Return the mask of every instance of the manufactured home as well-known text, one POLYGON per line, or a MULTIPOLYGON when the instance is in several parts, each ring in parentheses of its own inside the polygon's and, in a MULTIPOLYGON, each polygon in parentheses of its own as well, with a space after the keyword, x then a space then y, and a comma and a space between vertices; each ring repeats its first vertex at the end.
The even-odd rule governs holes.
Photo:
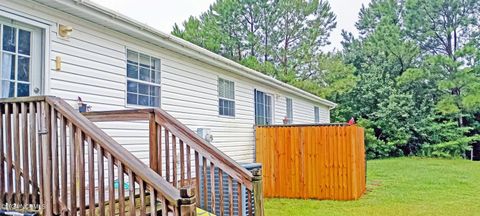
MULTIPOLYGON (((164 164, 155 164, 153 171, 177 179, 177 174, 166 173, 171 162, 174 169, 189 162, 195 163, 194 153, 200 154, 200 162, 202 166, 202 154, 208 152, 193 148, 190 156, 177 165, 177 156, 187 143, 181 137, 216 152, 213 156, 203 156, 203 169, 218 173, 210 164, 227 163, 218 166, 235 181, 248 179, 251 174, 245 174, 243 168, 228 170, 239 163, 255 163, 255 125, 329 123, 331 110, 336 104, 279 81, 178 38, 161 32, 127 17, 88 1, 76 0, 27 0, 23 1, 0 0, 1 56, 0 60, 1 70, 0 95, 4 102, 2 106, 3 118, 12 127, 30 124, 33 119, 21 124, 15 124, 16 115, 21 117, 22 113, 40 121, 40 116, 53 118, 49 124, 40 124, 36 127, 51 126, 70 128, 63 136, 75 138, 64 142, 73 144, 77 138, 93 145, 95 152, 108 149, 112 146, 100 146, 106 143, 121 144, 132 156, 151 168, 153 157, 160 161, 164 158, 173 157, 164 164), (62 101, 79 110, 79 97, 92 114, 84 114, 94 123, 86 122, 84 126, 77 117, 84 121, 83 116, 76 113, 70 114, 66 108, 54 102, 62 101), (152 153, 152 142, 163 143, 167 142, 167 149, 156 146, 159 154, 152 153), (101 135, 93 135, 83 126, 101 128, 101 135), (160 129, 173 123, 182 125, 166 133, 160 129), (158 129, 152 122, 152 116, 169 116, 156 118, 158 129), (113 121, 108 121, 100 116, 102 112, 113 121), (46 110, 44 103, 53 111, 46 110), (175 149, 175 143, 182 146, 175 149), (174 150, 170 155, 164 152, 174 150), (58 112, 62 115, 49 115, 58 112), (46 95, 55 97, 36 97, 46 95), (198 136, 206 140, 197 140, 198 136)), ((21 139, 11 137, 5 125, 1 148, 6 149, 8 142, 21 143, 39 128, 33 128, 21 139)), ((40 141, 44 133, 48 134, 49 142, 54 135, 61 137, 61 131, 47 130, 34 140, 28 140, 27 145, 40 141)), ((120 157, 112 152, 116 172, 121 164, 120 157)), ((8 185, 0 185, 0 198, 8 191, 8 185)), ((127 161, 124 166, 135 174, 134 165, 127 161)), ((70 211, 80 207, 69 199, 70 211)), ((15 167, 15 148, 12 155, 10 169, 15 167)), ((185 175, 196 172, 188 167, 185 175)), ((50 210, 59 211, 60 207, 50 206, 50 210)), ((245 183, 244 187, 251 190, 252 184, 245 183)), ((149 179, 143 179, 144 183, 152 184, 149 179)), ((65 159, 69 160, 72 156, 67 154, 65 159)), ((96 175, 90 181, 100 177, 96 175)))

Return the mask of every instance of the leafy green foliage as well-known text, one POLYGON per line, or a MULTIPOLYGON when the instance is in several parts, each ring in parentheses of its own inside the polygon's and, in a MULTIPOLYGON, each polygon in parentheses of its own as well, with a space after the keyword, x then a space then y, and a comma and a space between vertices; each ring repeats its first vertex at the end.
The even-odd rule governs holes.
POLYGON ((479 82, 479 28, 475 28, 480 17, 480 2, 471 0, 464 1, 456 0, 435 0, 431 1, 421 0, 373 0, 368 7, 362 8, 357 26, 362 35, 357 39, 344 32, 344 61, 355 66, 359 81, 352 91, 342 96, 341 102, 355 108, 336 113, 342 116, 356 115, 366 121, 373 130, 367 130, 367 147, 369 157, 377 157, 407 155, 421 155, 443 157, 463 157, 470 145, 479 141, 479 82), (381 144, 385 148, 378 148, 381 144), (372 134, 376 140, 371 139, 372 134))
POLYGON ((325 62, 321 56, 321 48, 329 43, 328 38, 331 32, 336 26, 335 16, 332 12, 328 1, 318 0, 222 0, 217 0, 209 9, 199 17, 191 17, 180 26, 175 23, 172 34, 243 64, 268 74, 288 83, 309 86, 308 89, 314 92, 320 92, 312 84, 300 83, 313 75, 319 77, 322 72, 319 65, 325 62))
POLYGON ((374 0, 361 8, 356 26, 360 34, 357 38, 344 30, 341 52, 324 54, 320 49, 327 44, 330 33, 336 26, 336 18, 326 0, 217 0, 207 11, 198 17, 191 17, 180 25, 175 24, 172 34, 236 61, 248 67, 310 92, 338 103, 338 107, 332 111, 332 121, 346 122, 353 116, 366 130, 367 158, 413 155, 444 157, 462 157, 472 144, 479 143, 480 125, 480 21, 480 0, 374 0))

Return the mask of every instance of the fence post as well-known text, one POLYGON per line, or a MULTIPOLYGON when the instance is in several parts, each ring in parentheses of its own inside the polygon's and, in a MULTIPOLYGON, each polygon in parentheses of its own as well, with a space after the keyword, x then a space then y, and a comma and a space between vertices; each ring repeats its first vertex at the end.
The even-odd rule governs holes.
POLYGON ((263 216, 264 214, 263 195, 262 174, 261 169, 254 169, 256 170, 252 170, 253 178, 253 182, 252 180, 253 185, 254 199, 254 211, 255 211, 254 215, 257 216, 263 216))
POLYGON ((179 207, 180 211, 180 216, 196 216, 196 198, 195 189, 192 187, 185 187, 180 189, 181 202, 179 207))

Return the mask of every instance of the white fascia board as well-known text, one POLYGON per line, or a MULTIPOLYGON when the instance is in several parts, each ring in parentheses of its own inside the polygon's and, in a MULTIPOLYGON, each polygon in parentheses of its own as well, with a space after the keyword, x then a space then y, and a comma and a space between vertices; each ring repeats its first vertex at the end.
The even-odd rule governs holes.
POLYGON ((89 1, 79 0, 33 0, 56 9, 73 15, 89 21, 123 33, 142 40, 208 64, 234 73, 247 78, 273 87, 317 103, 322 104, 332 109, 338 104, 319 97, 271 77, 262 73, 246 67, 236 62, 214 53, 184 40, 157 30, 147 25, 134 20, 126 16, 104 7, 89 1))

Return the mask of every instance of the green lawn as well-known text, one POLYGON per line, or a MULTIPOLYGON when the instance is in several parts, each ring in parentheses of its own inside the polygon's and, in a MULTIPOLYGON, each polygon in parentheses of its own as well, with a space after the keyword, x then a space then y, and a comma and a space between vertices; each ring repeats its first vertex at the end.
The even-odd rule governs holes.
POLYGON ((480 162, 474 162, 463 160, 424 159, 419 158, 394 158, 396 159, 377 160, 369 161, 367 168, 367 193, 360 199, 356 201, 329 201, 307 200, 277 199, 267 199, 265 206, 266 215, 298 215, 302 216, 313 215, 352 215, 359 216, 366 215, 370 216, 401 215, 444 215, 448 216, 455 215, 480 215, 480 162))

